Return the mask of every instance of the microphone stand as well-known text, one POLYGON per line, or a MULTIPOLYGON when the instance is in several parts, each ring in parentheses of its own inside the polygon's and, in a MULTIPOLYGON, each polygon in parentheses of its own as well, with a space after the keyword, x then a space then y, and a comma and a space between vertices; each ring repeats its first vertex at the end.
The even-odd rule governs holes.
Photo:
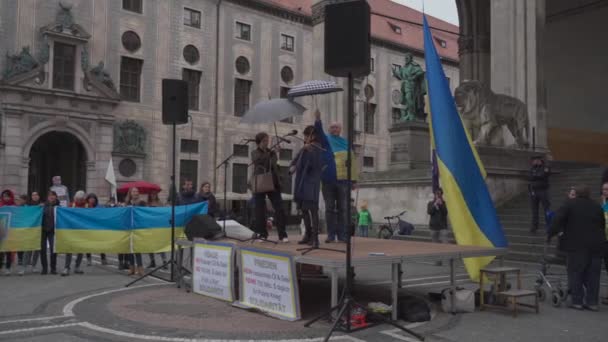
MULTIPOLYGON (((233 153, 215 167, 216 170, 224 166, 224 173, 223 188, 224 194, 223 198, 224 214, 224 218, 222 228, 222 238, 232 239, 237 241, 242 242, 250 241, 252 239, 240 239, 228 236, 226 230, 227 210, 227 170, 229 162, 233 158, 235 154, 233 153)), ((241 141, 244 142, 246 141, 241 141)))

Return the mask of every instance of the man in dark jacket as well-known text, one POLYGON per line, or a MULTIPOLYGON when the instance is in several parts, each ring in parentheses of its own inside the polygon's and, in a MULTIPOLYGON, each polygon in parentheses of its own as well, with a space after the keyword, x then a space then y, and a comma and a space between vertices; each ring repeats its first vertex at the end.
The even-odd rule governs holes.
POLYGON ((178 196, 176 204, 179 205, 184 205, 193 204, 197 202, 197 198, 196 193, 193 187, 193 182, 190 180, 185 180, 183 185, 182 190, 178 195, 178 196))
POLYGON ((605 221, 603 209, 599 204, 590 199, 589 189, 582 187, 576 187, 577 197, 566 202, 557 212, 548 236, 548 240, 559 233, 563 233, 560 239, 560 247, 567 255, 567 267, 569 287, 572 295, 572 307, 578 309, 585 307, 593 311, 597 311, 598 306, 601 264, 604 245, 606 239, 604 231, 605 227, 605 221))
MULTIPOLYGON (((434 194, 434 199, 427 204, 427 212, 430 217, 429 222, 429 227, 431 234, 432 241, 438 243, 447 243, 448 215, 447 207, 443 197, 443 190, 439 187, 434 194)), ((440 266, 442 261, 437 261, 436 265, 440 266)))
MULTIPOLYGON (((550 210, 550 205, 548 192, 549 188, 549 181, 550 169, 545 164, 544 160, 539 156, 533 158, 529 178, 529 191, 531 200, 532 216, 532 225, 530 230, 533 234, 538 230, 539 220, 539 216, 538 212, 539 208, 539 204, 542 204, 545 213, 550 210)), ((545 214, 542 215, 546 218, 545 214)))
POLYGON ((54 191, 49 191, 48 199, 43 208, 42 228, 41 251, 41 260, 42 270, 41 274, 44 275, 48 273, 47 250, 47 242, 50 249, 51 258, 50 263, 51 274, 57 274, 56 269, 57 255, 54 251, 55 223, 55 209, 60 204, 58 200, 57 195, 54 191))

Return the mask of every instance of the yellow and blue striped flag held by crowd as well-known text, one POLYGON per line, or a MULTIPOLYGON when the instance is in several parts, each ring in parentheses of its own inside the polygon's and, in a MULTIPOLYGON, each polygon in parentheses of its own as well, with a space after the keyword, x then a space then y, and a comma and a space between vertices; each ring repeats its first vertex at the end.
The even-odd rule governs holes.
POLYGON ((0 208, 0 224, 3 231, 0 231, 0 252, 17 251, 31 251, 40 249, 41 245, 41 236, 42 208, 38 206, 21 207, 11 206, 5 206, 0 208))
MULTIPOLYGON (((485 171, 474 146, 458 112, 434 44, 434 40, 429 28, 426 17, 424 15, 424 39, 426 70, 431 113, 430 117, 431 137, 431 144, 435 150, 440 180, 444 193, 450 221, 457 243, 461 245, 470 245, 486 247, 507 247, 507 241, 497 215, 495 207, 485 182, 485 171)), ((470 278, 474 280, 479 280, 479 270, 491 262, 494 257, 485 257, 481 258, 464 258, 465 265, 470 278)))

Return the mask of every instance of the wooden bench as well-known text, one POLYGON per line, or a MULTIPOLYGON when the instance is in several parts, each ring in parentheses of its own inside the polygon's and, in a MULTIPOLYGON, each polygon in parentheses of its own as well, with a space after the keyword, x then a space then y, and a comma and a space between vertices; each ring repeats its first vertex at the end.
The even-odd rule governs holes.
POLYGON ((513 316, 517 317, 517 306, 521 306, 533 308, 535 309, 536 313, 539 313, 539 303, 538 296, 536 291, 526 290, 521 289, 521 272, 519 268, 509 267, 496 267, 492 268, 484 268, 480 270, 480 293, 483 293, 484 285, 484 280, 486 277, 493 282, 495 291, 497 298, 504 298, 507 305, 494 305, 484 303, 484 296, 480 294, 480 311, 487 307, 505 309, 509 303, 513 312, 513 316), (508 289, 507 276, 509 274, 515 274, 517 281, 517 289, 508 289), (534 297, 534 305, 518 302, 518 299, 524 297, 534 297))

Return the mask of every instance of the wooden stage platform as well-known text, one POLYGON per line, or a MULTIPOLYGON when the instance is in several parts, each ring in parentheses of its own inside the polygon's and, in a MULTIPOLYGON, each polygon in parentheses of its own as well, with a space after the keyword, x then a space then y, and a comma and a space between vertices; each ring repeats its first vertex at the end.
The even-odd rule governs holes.
MULTIPOLYGON (((504 255, 509 251, 505 248, 490 248, 401 240, 387 240, 371 238, 352 237, 352 265, 356 268, 391 264, 391 291, 393 314, 393 319, 397 319, 397 297, 401 282, 401 268, 403 263, 418 261, 427 261, 448 260, 450 268, 450 286, 455 289, 455 260, 468 257, 495 256, 499 257, 504 255)), ((214 241, 234 244, 243 247, 253 247, 292 254, 296 263, 321 266, 330 274, 331 282, 331 307, 335 306, 338 301, 338 290, 339 271, 345 269, 346 263, 346 257, 344 253, 320 249, 311 251, 303 255, 298 249, 308 247, 304 245, 298 245, 295 240, 288 243, 274 243, 263 241, 253 241, 241 242, 231 239, 222 239, 214 241)), ((346 243, 325 243, 321 242, 320 247, 345 251, 346 243)), ((176 243, 182 248, 192 247, 192 241, 180 240, 176 243)), ((326 236, 321 235, 318 240, 325 241, 326 236)))

